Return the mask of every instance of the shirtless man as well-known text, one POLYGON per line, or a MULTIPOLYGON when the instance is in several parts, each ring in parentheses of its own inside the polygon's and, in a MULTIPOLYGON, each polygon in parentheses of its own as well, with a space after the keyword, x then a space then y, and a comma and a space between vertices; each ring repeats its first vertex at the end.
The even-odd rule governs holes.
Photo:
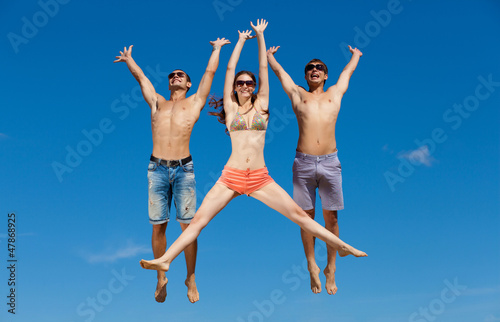
MULTIPOLYGON (((293 183, 294 187, 293 196, 294 200, 311 218, 315 218, 315 200, 317 187, 321 199, 326 229, 339 236, 339 229, 337 219, 337 211, 344 208, 342 191, 341 166, 337 156, 337 149, 335 137, 335 126, 341 103, 342 98, 347 89, 350 78, 355 69, 362 54, 358 49, 349 48, 352 55, 351 59, 342 72, 336 84, 324 90, 325 83, 328 78, 328 70, 325 64, 319 59, 313 59, 305 66, 305 78, 309 87, 308 91, 296 84, 277 61, 274 56, 279 47, 270 47, 267 52, 268 60, 271 67, 280 80, 283 87, 290 99, 298 121, 299 133, 296 156, 293 166, 293 183)), ((315 238, 301 229, 301 235, 310 274, 312 293, 321 293, 321 283, 319 277, 320 269, 315 262, 314 246, 315 238)), ((335 270, 336 250, 327 245, 328 261, 324 273, 326 277, 325 287, 328 293, 332 295, 338 291, 335 281, 335 270)))
MULTIPOLYGON (((166 249, 166 238, 165 233, 169 217, 171 203, 173 198, 175 205, 177 218, 183 231, 187 228, 195 213, 196 203, 196 193, 193 163, 189 148, 190 138, 193 127, 197 121, 208 97, 214 75, 218 66, 221 47, 230 42, 224 38, 215 41, 210 42, 213 47, 212 53, 206 70, 200 82, 197 92, 186 98, 186 94, 192 86, 190 78, 184 71, 177 69, 168 75, 169 81, 170 99, 168 100, 156 92, 152 84, 132 58, 131 54, 133 45, 123 50, 114 62, 125 62, 131 73, 139 83, 145 100, 151 109, 151 120, 153 143, 153 150, 148 168, 149 194, 149 222, 153 224, 152 241, 153 254, 156 259, 164 254, 166 249)), ((199 295, 195 281, 195 271, 197 248, 197 240, 184 249, 187 269, 187 277, 185 283, 188 289, 187 297, 193 303, 199 300, 199 295)), ((156 302, 164 302, 166 297, 166 285, 168 281, 164 271, 157 271, 157 285, 155 293, 156 302)))

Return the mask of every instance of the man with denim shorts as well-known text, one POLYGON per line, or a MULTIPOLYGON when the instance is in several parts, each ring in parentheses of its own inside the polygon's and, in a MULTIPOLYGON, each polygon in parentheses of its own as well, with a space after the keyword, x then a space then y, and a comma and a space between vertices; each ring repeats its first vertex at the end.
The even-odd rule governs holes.
MULTIPOLYGON (((210 42, 213 48, 206 70, 200 82, 197 92, 187 98, 186 95, 192 84, 190 78, 184 71, 177 69, 168 75, 169 81, 170 99, 168 100, 156 92, 152 84, 131 56, 132 46, 120 53, 115 62, 125 62, 132 74, 139 83, 145 100, 151 108, 151 121, 153 141, 153 150, 148 168, 149 196, 149 221, 153 224, 152 243, 154 257, 157 258, 164 254, 166 249, 166 238, 165 233, 170 214, 172 199, 175 205, 177 218, 183 231, 187 228, 195 213, 196 199, 195 178, 192 158, 189 149, 190 136, 194 125, 197 121, 206 102, 219 61, 220 50, 223 45, 228 44, 228 40, 219 38, 215 41, 210 42)), ((197 248, 196 240, 184 250, 187 268, 187 277, 185 283, 188 289, 188 299, 193 303, 199 300, 199 295, 195 281, 195 271, 197 248)), ((157 271, 157 284, 155 292, 155 298, 157 302, 165 302, 167 278, 164 271, 157 271)))
MULTIPOLYGON (((293 196, 294 200, 311 218, 315 218, 315 207, 316 189, 318 189, 322 204, 325 227, 339 237, 339 230, 337 218, 337 211, 344 208, 343 202, 341 168, 340 162, 337 156, 337 149, 335 137, 335 126, 341 103, 342 98, 348 87, 350 78, 357 65, 362 54, 358 49, 349 47, 352 56, 349 62, 342 72, 336 84, 324 91, 324 86, 328 76, 328 70, 325 63, 318 59, 313 59, 305 66, 305 78, 309 87, 308 91, 297 85, 276 60, 274 56, 279 47, 270 47, 267 53, 269 64, 280 80, 285 91, 290 99, 298 121, 299 131, 299 136, 296 155, 293 166, 293 183, 294 187, 293 196)), ((301 230, 301 235, 307 260, 311 281, 311 288, 313 293, 321 293, 321 283, 319 277, 320 269, 315 261, 314 246, 315 240, 312 235, 301 230)), ((338 291, 335 281, 335 269, 336 251, 327 245, 328 257, 328 262, 324 272, 326 279, 325 287, 328 293, 332 295, 338 291)))

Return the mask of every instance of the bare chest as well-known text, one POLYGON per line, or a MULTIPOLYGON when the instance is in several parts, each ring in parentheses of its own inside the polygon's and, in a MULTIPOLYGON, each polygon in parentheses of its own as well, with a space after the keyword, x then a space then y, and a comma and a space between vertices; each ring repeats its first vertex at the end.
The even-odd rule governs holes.
POLYGON ((159 103, 157 109, 152 114, 152 124, 162 124, 162 126, 169 125, 175 126, 176 125, 183 125, 193 123, 197 121, 199 114, 194 113, 190 107, 186 102, 172 102, 166 101, 162 103, 159 103))
POLYGON ((325 95, 319 96, 308 95, 308 96, 303 97, 299 104, 296 105, 295 110, 298 119, 304 122, 311 121, 331 121, 336 119, 338 115, 340 108, 340 103, 335 101, 332 97, 329 97, 325 95))

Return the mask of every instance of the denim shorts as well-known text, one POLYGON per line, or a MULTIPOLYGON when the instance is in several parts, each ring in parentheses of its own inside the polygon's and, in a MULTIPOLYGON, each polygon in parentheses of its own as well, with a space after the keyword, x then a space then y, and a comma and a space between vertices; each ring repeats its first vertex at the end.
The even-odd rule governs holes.
POLYGON ((148 206, 150 224, 162 224, 169 221, 171 204, 173 198, 176 210, 176 219, 181 223, 189 223, 194 216, 196 205, 196 194, 194 168, 193 162, 191 161, 183 165, 173 167, 169 167, 150 161, 148 168, 148 181, 149 199, 148 206))
POLYGON ((315 208, 316 194, 316 189, 318 189, 322 204, 322 208, 326 210, 340 210, 344 208, 342 186, 341 165, 336 152, 326 155, 308 155, 297 151, 293 166, 293 199, 303 210, 310 210, 315 208))

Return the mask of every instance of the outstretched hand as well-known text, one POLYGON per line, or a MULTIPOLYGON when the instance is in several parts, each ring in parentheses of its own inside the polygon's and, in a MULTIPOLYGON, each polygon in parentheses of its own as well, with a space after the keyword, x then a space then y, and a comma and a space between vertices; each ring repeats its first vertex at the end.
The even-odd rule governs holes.
POLYGON ((128 58, 129 58, 133 57, 131 55, 133 45, 132 45, 127 49, 128 48, 124 47, 124 52, 120 51, 120 56, 116 56, 115 58, 117 59, 113 62, 115 63, 120 62, 126 62, 128 58))
POLYGON ((210 43, 214 48, 215 50, 217 47, 219 48, 225 45, 230 43, 230 41, 228 39, 222 38, 223 39, 217 38, 218 39, 214 41, 210 41, 210 43))
POLYGON ((253 31, 249 30, 248 30, 241 32, 238 30, 239 35, 239 39, 248 40, 246 39, 251 39, 256 37, 256 35, 251 36, 251 32, 253 31))
POLYGON ((257 35, 258 34, 262 34, 266 28, 268 24, 269 23, 265 20, 263 19, 257 20, 257 25, 253 25, 252 21, 251 23, 250 21, 251 26, 257 35))
POLYGON ((353 49, 350 45, 348 46, 351 53, 352 54, 354 55, 355 54, 359 55, 361 57, 363 55, 361 51, 359 49, 355 48, 353 49))
POLYGON ((273 55, 277 52, 280 47, 281 46, 272 46, 274 47, 270 47, 267 51, 268 56, 269 55, 273 55))

